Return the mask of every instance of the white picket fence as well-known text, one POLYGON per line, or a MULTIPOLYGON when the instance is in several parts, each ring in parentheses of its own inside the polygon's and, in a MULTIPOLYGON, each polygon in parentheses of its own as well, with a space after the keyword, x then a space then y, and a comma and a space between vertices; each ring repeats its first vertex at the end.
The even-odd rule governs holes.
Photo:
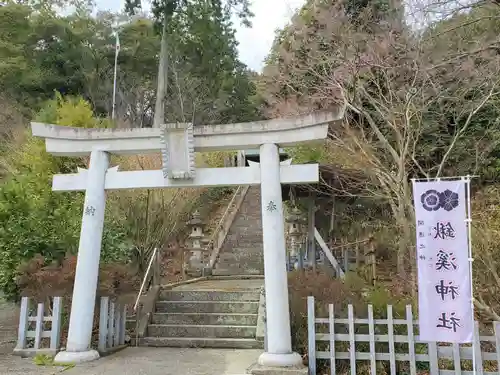
POLYGON ((14 350, 14 355, 27 356, 34 356, 38 354, 55 355, 60 348, 61 319, 62 309, 62 297, 54 297, 51 302, 51 306, 46 306, 45 303, 37 303, 36 315, 33 314, 34 310, 30 309, 31 298, 23 297, 21 302, 17 344, 14 350), (48 339, 48 345, 43 343, 43 339, 48 339))
POLYGON ((440 375, 500 375, 500 322, 493 322, 493 332, 488 335, 480 335, 478 322, 476 322, 474 353, 471 345, 450 344, 420 341, 415 325, 419 322, 414 320, 411 306, 406 306, 406 319, 394 319, 392 305, 387 305, 387 319, 374 319, 373 307, 369 304, 367 318, 355 318, 353 306, 348 304, 348 318, 336 318, 333 305, 328 306, 328 318, 316 318, 314 297, 308 297, 308 321, 309 375, 316 375, 317 360, 326 360, 330 362, 331 375, 335 375, 340 362, 348 366, 350 374, 381 374, 380 366, 385 362, 389 368, 387 373, 392 375, 401 374, 415 375, 419 374, 440 375), (476 373, 472 371, 472 361, 474 355, 476 364, 476 373))
POLYGON ((100 306, 99 335, 98 349, 101 354, 104 354, 118 350, 124 347, 125 343, 126 328, 127 306, 126 304, 111 301, 109 297, 101 297, 100 306))

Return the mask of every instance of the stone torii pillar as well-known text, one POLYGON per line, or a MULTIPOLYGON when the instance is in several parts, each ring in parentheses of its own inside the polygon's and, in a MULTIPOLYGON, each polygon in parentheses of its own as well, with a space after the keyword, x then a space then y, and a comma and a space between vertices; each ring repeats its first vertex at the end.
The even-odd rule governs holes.
POLYGON ((284 214, 280 176, 279 147, 274 144, 263 144, 260 148, 261 203, 262 207, 262 217, 263 239, 265 283, 266 307, 267 350, 260 356, 258 361, 260 365, 271 367, 288 367, 302 365, 302 359, 299 354, 292 352, 286 263, 286 251, 284 223, 284 214))
POLYGON ((311 114, 289 119, 278 119, 239 124, 215 125, 204 125, 193 128, 192 124, 168 124, 159 129, 80 129, 35 123, 31 123, 33 135, 45 138, 47 152, 61 156, 91 156, 89 170, 80 170, 76 173, 53 176, 53 191, 86 191, 71 314, 67 350, 56 355, 56 361, 62 363, 76 363, 88 361, 98 358, 98 353, 90 349, 90 341, 97 283, 105 204, 105 190, 116 189, 255 185, 261 184, 267 326, 268 349, 259 358, 259 365, 271 367, 289 367, 301 364, 301 356, 292 352, 291 341, 287 283, 283 209, 280 184, 315 183, 319 181, 319 168, 317 164, 293 165, 279 162, 278 147, 291 147, 302 143, 326 139, 329 123, 342 118, 343 110, 334 113, 326 112, 311 114), (194 168, 194 151, 202 152, 250 149, 260 147, 261 166, 218 168, 194 168), (163 158, 163 170, 120 171, 116 168, 109 168, 109 154, 128 155, 160 152, 163 158))
POLYGON ((56 356, 56 362, 66 363, 83 362, 99 359, 99 353, 95 350, 91 350, 90 346, 94 317, 94 312, 98 279, 100 256, 106 199, 105 186, 105 177, 109 164, 109 153, 95 149, 91 154, 88 175, 88 179, 93 182, 86 189, 83 212, 73 294, 66 351, 59 352, 56 356))

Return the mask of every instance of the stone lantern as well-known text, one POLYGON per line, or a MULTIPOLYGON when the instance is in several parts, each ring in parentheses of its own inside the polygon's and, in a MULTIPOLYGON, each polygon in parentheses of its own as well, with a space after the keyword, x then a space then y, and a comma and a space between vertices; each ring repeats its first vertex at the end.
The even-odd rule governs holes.
POLYGON ((189 245, 190 255, 188 263, 187 273, 193 276, 197 276, 201 275, 204 266, 203 261, 203 254, 204 250, 203 245, 205 243, 204 239, 203 228, 203 223, 200 217, 201 215, 197 209, 192 215, 190 220, 186 223, 190 229, 189 241, 189 245))
POLYGON ((290 260, 296 269, 298 268, 302 268, 302 255, 300 250, 301 244, 301 238, 303 235, 302 227, 305 220, 302 215, 301 211, 296 207, 294 207, 286 218, 287 225, 289 223, 288 235, 290 236, 291 240, 290 260))

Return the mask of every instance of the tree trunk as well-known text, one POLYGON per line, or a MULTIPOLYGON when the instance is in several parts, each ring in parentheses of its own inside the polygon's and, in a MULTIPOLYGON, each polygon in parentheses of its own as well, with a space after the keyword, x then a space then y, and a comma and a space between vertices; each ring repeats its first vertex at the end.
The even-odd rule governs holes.
POLYGON ((404 207, 401 207, 401 205, 398 205, 398 212, 396 216, 397 224, 400 233, 399 244, 397 252, 397 272, 398 276, 402 279, 406 279, 407 274, 405 267, 405 258, 408 253, 409 238, 408 237, 408 231, 406 227, 407 223, 404 207))
POLYGON ((399 244, 397 254, 397 273, 400 280, 405 282, 405 289, 410 290, 413 296, 415 291, 416 279, 415 264, 416 260, 415 255, 415 251, 412 239, 413 233, 411 229, 411 221, 407 214, 408 211, 405 202, 401 202, 398 205, 398 212, 396 216, 398 229, 399 229, 399 244))
POLYGON ((165 102, 167 90, 168 66, 168 52, 167 29, 167 17, 165 16, 162 33, 160 55, 158 74, 157 91, 153 124, 153 127, 156 128, 160 127, 164 123, 165 117, 165 102))

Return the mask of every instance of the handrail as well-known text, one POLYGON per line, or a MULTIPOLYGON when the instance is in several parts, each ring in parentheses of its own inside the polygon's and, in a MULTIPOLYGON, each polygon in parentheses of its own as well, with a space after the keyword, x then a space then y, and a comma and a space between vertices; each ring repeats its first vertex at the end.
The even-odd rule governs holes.
POLYGON ((322 249, 328 259, 336 271, 339 278, 343 279, 345 278, 345 274, 343 270, 341 268, 338 262, 326 244, 321 235, 315 227, 314 229, 314 236, 316 240, 322 249))
MULTIPOLYGON (((207 244, 206 249, 209 249, 213 244, 215 240, 219 233, 220 228, 221 229, 224 222, 229 212, 230 207, 231 207, 242 188, 241 184, 236 190, 232 198, 227 206, 225 211, 214 231, 209 242, 207 244)), ((216 255, 212 254, 209 261, 209 266, 213 268, 213 263, 215 263, 217 253, 216 255)))
POLYGON ((145 274, 136 300, 133 309, 135 313, 137 311, 137 307, 145 285, 148 279, 150 271, 152 267, 152 265, 157 253, 157 248, 154 248, 153 253, 151 257, 145 274))

